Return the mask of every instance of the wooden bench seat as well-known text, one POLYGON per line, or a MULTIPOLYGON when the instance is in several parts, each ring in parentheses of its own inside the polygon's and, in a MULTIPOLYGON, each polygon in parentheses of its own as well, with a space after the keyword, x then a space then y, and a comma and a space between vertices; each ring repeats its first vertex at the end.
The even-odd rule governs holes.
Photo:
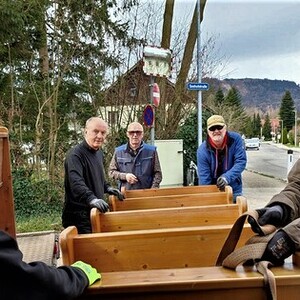
MULTIPOLYGON (((60 235, 60 241, 63 264, 69 265, 78 260, 83 260, 92 265, 102 272, 108 272, 159 269, 211 266, 215 264, 219 252, 227 237, 232 225, 220 225, 216 226, 185 227, 165 229, 137 230, 105 233, 77 234, 77 229, 73 226, 64 229, 60 235)), ((254 234, 247 224, 244 229, 239 245, 243 245, 248 238, 254 234)))
MULTIPOLYGON (((229 300, 233 299, 254 300, 266 300, 263 276, 257 272, 254 267, 246 267, 240 266, 235 270, 214 266, 218 253, 222 246, 231 226, 225 225, 223 226, 209 226, 174 229, 135 231, 114 233, 77 234, 76 228, 72 226, 67 228, 61 233, 60 240, 63 264, 69 265, 78 260, 82 260, 96 267, 102 275, 102 279, 88 288, 79 299, 142 300, 147 299, 164 300, 168 299, 193 300, 229 300)), ((278 300, 298 299, 300 284, 300 269, 297 264, 285 263, 283 267, 272 268, 276 280, 278 300)), ((238 247, 253 234, 249 226, 245 225, 238 247)))
MULTIPOLYGON (((176 300, 230 300, 234 299, 239 300, 267 300, 264 284, 264 280, 262 275, 255 271, 255 268, 239 266, 236 271, 227 269, 220 267, 203 267, 172 269, 149 270, 143 271, 107 272, 102 272, 102 280, 97 282, 88 288, 79 299, 120 300, 165 300, 169 299, 176 300)), ((295 299, 299 299, 300 279, 300 267, 287 262, 283 267, 275 267, 271 269, 274 274, 276 279, 277 293, 277 300, 295 299)))
MULTIPOLYGON (((230 193, 220 192, 209 192, 211 193, 188 194, 177 195, 161 196, 156 196, 124 199, 124 201, 120 201, 115 197, 110 197, 109 201, 111 211, 137 210, 141 209, 162 208, 179 207, 198 206, 226 204, 232 204, 232 199, 230 193)), ((242 196, 238 196, 236 201, 242 201, 246 202, 246 199, 242 196)))
POLYGON ((199 226, 216 225, 233 224, 238 217, 248 209, 240 202, 236 204, 213 205, 205 206, 170 208, 152 209, 139 210, 138 213, 134 210, 124 211, 108 212, 104 214, 94 207, 91 211, 91 216, 92 232, 110 232, 132 230, 136 230, 184 227, 199 226))

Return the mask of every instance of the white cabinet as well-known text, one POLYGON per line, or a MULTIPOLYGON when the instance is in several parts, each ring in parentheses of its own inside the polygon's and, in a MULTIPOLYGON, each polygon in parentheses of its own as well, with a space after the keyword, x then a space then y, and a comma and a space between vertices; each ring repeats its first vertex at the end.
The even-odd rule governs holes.
POLYGON ((162 170, 163 179, 160 186, 163 187, 179 186, 183 186, 183 140, 177 139, 179 140, 155 140, 154 143, 157 148, 158 153, 161 166, 162 170))

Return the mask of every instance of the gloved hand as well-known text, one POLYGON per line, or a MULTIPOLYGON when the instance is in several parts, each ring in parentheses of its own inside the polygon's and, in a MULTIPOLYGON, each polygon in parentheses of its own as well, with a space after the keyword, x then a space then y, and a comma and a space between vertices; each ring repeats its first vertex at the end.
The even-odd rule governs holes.
MULTIPOLYGON (((283 216, 283 208, 279 205, 274 205, 276 206, 262 208, 257 210, 259 216, 258 221, 258 223, 262 226, 267 224, 271 224, 275 226, 277 226, 281 225, 282 220, 283 216)), ((249 215, 248 220, 248 221, 251 226, 252 230, 256 233, 263 235, 262 231, 261 230, 257 225, 253 218, 249 215)))
POLYGON ((77 261, 70 266, 78 268, 84 272, 88 279, 89 283, 89 285, 91 285, 96 281, 101 279, 101 274, 97 272, 97 270, 90 265, 81 261, 77 261))
POLYGON ((228 183, 226 179, 226 178, 221 176, 221 177, 218 178, 216 184, 220 191, 225 191, 225 186, 229 184, 228 183))
POLYGON ((262 260, 266 260, 271 262, 275 265, 281 265, 284 263, 284 259, 288 257, 294 253, 295 251, 295 244, 289 236, 282 230, 278 230, 272 238, 268 243, 265 251, 262 257, 262 260))
POLYGON ((108 187, 107 190, 108 194, 117 196, 118 200, 123 201, 125 198, 123 194, 117 189, 116 188, 108 187))
POLYGON ((109 209, 109 205, 105 200, 101 199, 94 199, 89 202, 89 206, 92 208, 94 207, 98 209, 103 213, 107 212, 109 209))

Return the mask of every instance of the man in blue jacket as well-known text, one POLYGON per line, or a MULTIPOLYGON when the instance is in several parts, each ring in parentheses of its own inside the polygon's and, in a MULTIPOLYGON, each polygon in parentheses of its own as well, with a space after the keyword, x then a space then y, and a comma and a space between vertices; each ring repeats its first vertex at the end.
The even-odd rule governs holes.
POLYGON ((242 173, 246 167, 247 159, 246 152, 243 146, 243 141, 241 135, 235 132, 228 131, 223 117, 219 115, 212 115, 207 121, 207 131, 208 133, 207 140, 200 145, 197 151, 197 164, 199 180, 199 185, 207 185, 216 184, 220 190, 224 190, 226 185, 230 185, 233 190, 233 202, 236 203, 236 197, 242 194, 242 173))

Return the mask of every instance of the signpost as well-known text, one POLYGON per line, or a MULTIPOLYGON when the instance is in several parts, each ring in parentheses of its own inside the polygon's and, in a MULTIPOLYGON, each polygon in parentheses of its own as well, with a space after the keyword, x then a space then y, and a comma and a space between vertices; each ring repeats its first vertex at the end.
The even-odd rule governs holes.
POLYGON ((208 83, 204 83, 200 82, 201 83, 193 82, 189 82, 187 85, 187 89, 189 90, 196 91, 200 91, 207 90, 209 89, 209 85, 208 83))
POLYGON ((158 85, 154 81, 154 77, 169 77, 171 70, 171 50, 152 46, 145 46, 143 56, 143 70, 145 74, 150 76, 150 105, 147 105, 144 111, 144 124, 150 128, 151 145, 154 145, 154 111, 152 105, 158 107, 160 100, 160 94, 158 85))
POLYGON ((157 83, 154 83, 153 86, 152 90, 153 100, 153 105, 156 107, 158 107, 160 102, 160 91, 159 87, 157 83))

